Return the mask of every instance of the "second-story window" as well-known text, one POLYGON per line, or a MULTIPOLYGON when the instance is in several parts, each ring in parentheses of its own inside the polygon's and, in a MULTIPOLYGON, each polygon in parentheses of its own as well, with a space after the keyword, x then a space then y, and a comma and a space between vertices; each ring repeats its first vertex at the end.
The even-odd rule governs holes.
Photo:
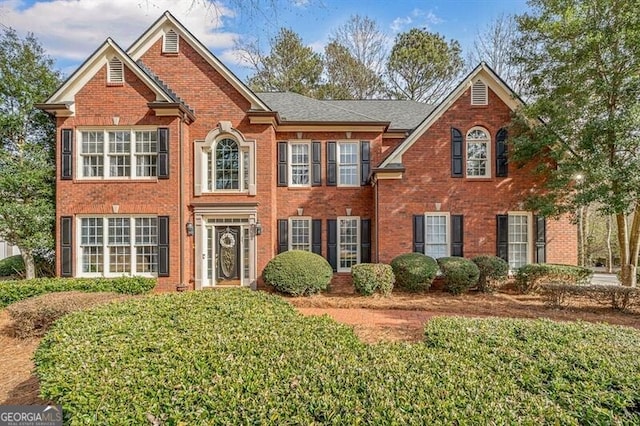
POLYGON ((217 142, 215 149, 215 155, 211 157, 210 164, 213 174, 213 178, 216 190, 238 190, 240 187, 240 170, 239 151, 237 142, 232 139, 226 138, 217 142))
POLYGON ((491 157, 490 152, 491 140, 488 131, 481 127, 474 127, 466 134, 466 165, 467 177, 476 178, 491 177, 490 162, 491 157))
POLYGON ((108 179, 137 178, 147 178, 157 176, 157 130, 113 129, 115 130, 86 130, 80 131, 79 169, 81 178, 104 178, 108 179))
POLYGON ((359 186, 360 182, 358 170, 359 166, 359 158, 358 153, 359 147, 359 143, 347 142, 339 142, 338 145, 337 161, 338 175, 338 186, 359 186))
POLYGON ((290 157, 289 161, 290 167, 290 179, 289 186, 310 186, 310 166, 309 143, 290 143, 290 157))

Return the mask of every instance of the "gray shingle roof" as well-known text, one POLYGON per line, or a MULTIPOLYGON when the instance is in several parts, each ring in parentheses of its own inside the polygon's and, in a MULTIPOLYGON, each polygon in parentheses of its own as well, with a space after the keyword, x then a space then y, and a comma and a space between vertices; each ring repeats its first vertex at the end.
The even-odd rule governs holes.
POLYGON ((376 123, 385 122, 390 122, 390 129, 410 130, 414 128, 433 110, 434 106, 412 101, 398 100, 318 100, 290 92, 261 92, 255 94, 274 111, 278 112, 282 121, 287 122, 368 122, 376 123))

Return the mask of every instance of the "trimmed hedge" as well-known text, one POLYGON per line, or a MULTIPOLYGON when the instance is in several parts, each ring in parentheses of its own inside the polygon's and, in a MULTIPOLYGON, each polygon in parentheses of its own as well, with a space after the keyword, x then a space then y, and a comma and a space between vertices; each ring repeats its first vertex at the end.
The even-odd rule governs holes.
MULTIPOLYGON (((25 266, 21 255, 16 255, 0 260, 0 277, 14 277, 12 276, 24 277, 25 273, 25 266)), ((43 256, 39 254, 34 254, 35 269, 36 277, 50 277, 55 275, 55 268, 54 261, 52 256, 43 256)))
POLYGON ((359 341, 351 329, 326 317, 304 317, 280 297, 257 292, 231 289, 174 294, 154 295, 70 314, 56 322, 34 355, 43 398, 62 404, 66 424, 535 424, 638 424, 640 420, 640 333, 633 329, 581 323, 555 323, 545 321, 445 318, 433 318, 426 324, 424 344, 389 343, 367 345, 359 341))
POLYGON ((358 293, 365 295, 371 295, 375 292, 385 295, 391 294, 395 278, 392 267, 386 264, 379 264, 363 263, 354 265, 351 269, 354 287, 358 293))
POLYGON ((479 275, 477 287, 480 292, 492 292, 500 285, 505 282, 508 276, 509 265, 506 261, 499 257, 491 255, 482 255, 471 258, 471 260, 475 263, 479 270, 479 275))
POLYGON ((475 263, 468 259, 461 257, 444 257, 436 260, 444 277, 444 286, 445 290, 453 294, 460 294, 466 292, 478 283, 479 273, 479 268, 475 263))
POLYGON ((45 294, 14 303, 8 306, 7 310, 12 320, 11 329, 16 337, 25 338, 44 335, 54 322, 66 314, 116 300, 122 300, 125 296, 111 292, 86 293, 82 292, 61 292, 45 294))
POLYGON ((391 266, 396 279, 396 284, 403 289, 411 291, 423 291, 429 289, 438 272, 438 263, 432 258, 420 253, 407 253, 395 257, 391 262, 391 266))
POLYGON ((125 294, 142 294, 151 291, 156 285, 156 278, 130 277, 119 277, 117 278, 39 278, 30 280, 0 281, 0 308, 5 307, 10 304, 31 297, 48 293, 70 291, 95 292, 115 292, 125 294))
POLYGON ((560 282, 567 284, 576 284, 580 285, 589 283, 593 273, 591 269, 572 265, 552 264, 547 264, 541 263, 539 264, 528 264, 523 266, 517 270, 515 282, 516 289, 522 293, 526 293, 537 290, 539 283, 560 282))
POLYGON ((294 296, 311 295, 327 289, 331 281, 333 274, 332 268, 326 260, 321 256, 311 252, 300 250, 291 250, 279 254, 268 262, 263 272, 263 277, 266 283, 272 286, 280 292, 294 296))
POLYGON ((551 283, 539 285, 539 291, 547 305, 556 308, 560 308, 569 306, 572 298, 576 298, 587 297, 599 304, 608 306, 617 310, 626 311, 633 307, 640 306, 640 288, 636 287, 627 287, 619 285, 599 285, 577 286, 573 284, 551 283))

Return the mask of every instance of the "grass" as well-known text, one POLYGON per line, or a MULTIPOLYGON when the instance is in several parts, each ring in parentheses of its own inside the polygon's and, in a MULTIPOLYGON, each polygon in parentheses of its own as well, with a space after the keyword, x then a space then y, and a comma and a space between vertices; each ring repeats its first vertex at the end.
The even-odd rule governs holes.
POLYGON ((640 332, 628 328, 580 323, 561 324, 548 321, 445 318, 434 319, 426 325, 424 343, 367 345, 358 340, 351 329, 325 317, 303 317, 279 297, 241 290, 226 290, 152 296, 71 314, 58 321, 37 350, 35 360, 43 397, 61 403, 69 424, 141 424, 155 421, 170 424, 598 424, 637 424, 640 420, 640 332))

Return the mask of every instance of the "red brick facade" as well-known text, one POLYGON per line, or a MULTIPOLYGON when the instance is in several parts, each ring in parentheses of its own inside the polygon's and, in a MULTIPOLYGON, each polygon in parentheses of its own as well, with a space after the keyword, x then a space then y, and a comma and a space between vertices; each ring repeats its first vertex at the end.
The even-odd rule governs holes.
MULTIPOLYGON (((537 185, 530 172, 532 166, 517 168, 510 166, 508 177, 496 177, 494 169, 489 179, 451 177, 451 127, 459 128, 464 135, 471 127, 482 126, 494 139, 497 131, 509 124, 511 109, 489 86, 488 106, 471 106, 469 88, 461 92, 435 121, 424 129, 416 128, 412 143, 401 155, 404 172, 393 179, 378 179, 379 170, 372 174, 371 184, 351 187, 327 186, 327 141, 369 141, 371 157, 370 164, 373 170, 403 147, 402 140, 388 134, 379 123, 294 123, 254 119, 256 103, 247 89, 238 89, 226 71, 215 68, 189 40, 181 38, 178 53, 163 54, 161 37, 142 52, 136 52, 132 60, 139 60, 194 113, 195 121, 176 114, 160 115, 151 104, 158 101, 158 89, 125 64, 124 85, 107 84, 107 64, 95 68, 92 76, 83 68, 78 72, 86 77, 80 88, 68 83, 48 102, 54 112, 64 103, 73 103, 73 111, 58 115, 57 219, 73 218, 71 275, 81 276, 81 240, 78 217, 167 216, 169 225, 168 274, 159 278, 158 291, 172 291, 179 287, 196 288, 215 283, 216 267, 209 271, 201 259, 212 260, 210 233, 223 232, 224 223, 232 223, 242 230, 241 254, 246 271, 241 281, 243 285, 255 285, 265 265, 278 251, 278 220, 301 216, 321 220, 321 255, 328 257, 328 221, 347 215, 371 220, 371 260, 384 262, 413 249, 413 216, 437 211, 464 216, 464 257, 482 254, 496 254, 496 215, 522 210, 522 203, 531 189, 537 185), (80 132, 85 129, 136 129, 142 126, 169 128, 169 179, 87 179, 80 176, 80 132), (196 191, 202 173, 196 177, 196 163, 206 166, 201 157, 200 144, 224 134, 237 135, 253 147, 252 170, 255 174, 255 189, 242 192, 196 191), (296 141, 320 141, 322 185, 301 188, 277 185, 278 156, 277 142, 296 141), (72 129, 74 136, 72 178, 62 179, 62 129, 72 129), (194 235, 188 235, 187 226, 195 229, 194 235)), ((576 229, 566 220, 558 221, 546 220, 546 261, 575 264, 577 260, 576 229)), ((58 274, 63 274, 63 238, 58 235, 58 274)), ((153 28, 177 24, 166 15, 153 28)), ((492 147, 490 164, 495 165, 495 151, 492 147)), ((349 274, 338 274, 337 281, 344 281, 349 274)), ((278 113, 266 110, 262 116, 278 113)), ((73 75, 70 83, 82 77, 73 75)), ((142 37, 153 37, 153 31, 142 37)), ((529 250, 535 250, 530 240, 529 250)))

